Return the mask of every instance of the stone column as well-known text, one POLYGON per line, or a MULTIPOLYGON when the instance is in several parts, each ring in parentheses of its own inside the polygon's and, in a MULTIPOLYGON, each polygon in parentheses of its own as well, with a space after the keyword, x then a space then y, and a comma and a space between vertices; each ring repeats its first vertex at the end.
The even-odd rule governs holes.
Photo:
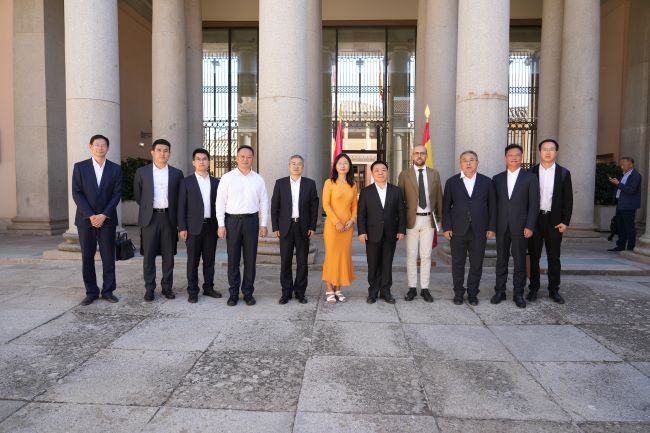
POLYGON ((202 25, 201 4, 200 0, 185 0, 185 9, 186 39, 187 45, 186 49, 187 87, 187 144, 188 160, 191 160, 191 152, 196 148, 203 147, 203 131, 202 90, 202 25))
POLYGON ((288 158, 295 153, 306 155, 311 143, 307 142, 307 129, 312 126, 307 124, 310 120, 307 89, 308 53, 308 24, 307 9, 303 0, 259 0, 259 143, 259 172, 265 179, 270 194, 276 179, 287 175, 288 158))
POLYGON ((307 5, 307 86, 308 112, 306 144, 307 148, 305 157, 306 161, 305 175, 314 179, 317 185, 319 196, 322 188, 320 160, 324 144, 322 140, 323 112, 322 61, 322 5, 321 0, 308 0, 307 5))
MULTIPOLYGON (((239 63, 239 73, 237 78, 238 98, 239 103, 232 107, 237 113, 238 124, 237 129, 237 145, 248 145, 257 149, 257 85, 257 51, 255 46, 248 42, 243 43, 238 41, 232 45, 233 55, 237 55, 239 63)), ((257 165, 255 164, 253 169, 257 170, 257 165)))
MULTIPOLYGON (((119 75, 118 20, 117 0, 65 0, 65 67, 66 89, 68 179, 71 179, 74 163, 91 157, 88 145, 90 137, 95 134, 102 134, 109 138, 110 146, 108 157, 113 162, 120 163, 120 98, 119 75)), ((69 229, 63 236, 66 241, 58 246, 60 251, 79 251, 77 230, 74 221, 76 206, 72 199, 70 185, 68 189, 69 229)))
MULTIPOLYGON (((333 65, 335 65, 337 60, 336 45, 334 38, 330 38, 333 40, 323 42, 322 61, 323 68, 321 78, 321 83, 323 87, 322 100, 321 140, 322 146, 320 156, 319 171, 316 172, 315 179, 319 179, 321 184, 318 188, 322 188, 325 179, 329 178, 331 167, 333 134, 335 134, 335 130, 333 130, 333 117, 332 108, 333 104, 332 87, 332 81, 333 65)), ((334 108, 338 111, 338 106, 334 108)))
MULTIPOLYGON (((650 206, 646 206, 646 217, 645 219, 646 223, 645 228, 646 226, 645 234, 638 239, 637 245, 633 252, 643 256, 650 256, 650 206)), ((649 185, 646 189, 647 193, 646 198, 646 203, 650 203, 650 187, 650 183, 646 183, 649 185)), ((646 167, 646 173, 650 173, 650 159, 646 167)), ((648 174, 646 174, 645 182, 648 182, 648 174)))
POLYGON ((386 155, 386 160, 390 167, 389 171, 390 175, 388 181, 396 184, 399 173, 406 167, 402 163, 402 137, 406 136, 409 132, 409 127, 410 111, 409 104, 403 104, 409 97, 409 83, 408 70, 410 57, 410 53, 407 46, 394 44, 389 50, 387 57, 388 59, 386 84, 390 86, 387 99, 387 103, 389 120, 389 135, 390 140, 387 144, 386 155))
POLYGON ((595 237, 594 210, 595 171, 598 122, 599 56, 600 32, 600 2, 596 0, 571 0, 565 2, 564 13, 562 57, 559 129, 559 142, 561 143, 560 162, 572 172, 573 192, 574 196, 572 220, 567 236, 580 237, 595 237))
POLYGON ((509 10, 510 2, 506 0, 494 0, 477 2, 469 0, 460 0, 458 12, 458 38, 456 104, 456 149, 474 149, 478 154, 480 162, 479 171, 484 174, 490 176, 504 170, 503 151, 507 143, 508 97, 509 21, 509 10))
POLYGON ((560 102, 560 88, 563 20, 564 8, 564 0, 543 0, 543 7, 541 45, 538 112, 538 128, 537 133, 538 141, 545 138, 557 139, 558 135, 559 110, 560 102))
POLYGON ((153 1, 152 34, 152 121, 153 139, 164 138, 171 142, 171 154, 169 164, 182 170, 187 174, 189 170, 188 129, 187 125, 188 113, 187 95, 186 32, 184 0, 178 0, 153 1))
POLYGON ((27 2, 22 1, 14 2, 13 24, 14 28, 14 112, 16 163, 17 215, 8 227, 9 231, 17 233, 50 235, 63 233, 68 226, 66 151, 64 12, 63 0, 39 0, 27 2))
MULTIPOLYGON (((455 140, 456 112, 455 108, 456 88, 456 69, 458 34, 458 3, 454 1, 442 0, 432 0, 427 4, 426 15, 426 41, 424 49, 425 73, 424 105, 429 104, 431 112, 430 119, 430 134, 434 165, 439 172, 443 183, 458 169, 457 156, 464 150, 472 148, 473 144, 468 147, 460 147, 454 148, 455 140)), ((509 28, 506 28, 505 40, 507 45, 509 28)), ((416 137, 421 137, 422 131, 416 131, 416 137)), ((507 85, 507 68, 506 70, 506 87, 507 85)))
MULTIPOLYGON (((416 41, 416 76, 415 99, 415 120, 414 143, 421 143, 425 122, 425 117, 424 113, 427 102, 425 96, 426 89, 428 84, 425 78, 425 66, 426 62, 425 55, 425 48, 427 41, 427 37, 426 33, 427 27, 427 6, 428 0, 418 0, 418 11, 416 41)), ((405 149, 406 151, 410 153, 410 149, 405 149)))

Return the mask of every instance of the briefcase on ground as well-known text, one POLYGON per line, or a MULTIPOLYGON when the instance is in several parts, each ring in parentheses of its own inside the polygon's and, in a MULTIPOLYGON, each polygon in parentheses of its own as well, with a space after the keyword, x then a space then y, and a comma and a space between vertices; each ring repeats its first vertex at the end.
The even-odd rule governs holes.
POLYGON ((116 237, 116 241, 115 245, 116 251, 116 260, 127 260, 133 257, 136 249, 131 239, 129 239, 127 233, 125 232, 123 233, 118 233, 116 237))

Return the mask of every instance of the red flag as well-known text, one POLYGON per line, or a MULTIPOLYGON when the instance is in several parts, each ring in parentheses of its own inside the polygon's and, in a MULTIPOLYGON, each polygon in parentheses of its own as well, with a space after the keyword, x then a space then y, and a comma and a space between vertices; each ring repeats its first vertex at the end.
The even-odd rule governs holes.
MULTIPOLYGON (((429 131, 429 116, 430 112, 428 104, 425 110, 426 121, 423 134, 422 145, 424 145, 427 151, 426 166, 433 168, 432 148, 431 143, 429 131)), ((434 235, 432 243, 432 248, 436 247, 438 243, 437 228, 437 220, 434 211, 434 207, 432 204, 432 210, 434 221, 434 235)))

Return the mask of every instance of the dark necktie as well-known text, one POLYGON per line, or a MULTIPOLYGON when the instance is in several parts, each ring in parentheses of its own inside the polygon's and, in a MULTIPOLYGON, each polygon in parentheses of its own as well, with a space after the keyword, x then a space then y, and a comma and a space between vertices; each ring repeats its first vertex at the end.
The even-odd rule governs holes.
POLYGON ((419 199, 419 207, 423 209, 427 208, 426 207, 426 196, 424 183, 423 174, 423 169, 418 169, 419 173, 418 177, 419 199))

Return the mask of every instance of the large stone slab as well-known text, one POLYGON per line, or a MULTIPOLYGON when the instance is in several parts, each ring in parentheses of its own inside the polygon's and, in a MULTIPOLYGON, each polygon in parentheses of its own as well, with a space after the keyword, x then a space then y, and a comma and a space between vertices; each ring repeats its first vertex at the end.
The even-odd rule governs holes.
POLYGON ((0 309, 0 322, 2 325, 0 328, 0 343, 5 343, 51 320, 64 313, 66 309, 56 310, 43 310, 6 308, 8 309, 0 309))
POLYGON ((91 347, 79 348, 17 345, 12 344, 0 346, 0 398, 13 399, 30 399, 39 395, 95 353, 97 349, 91 347))
POLYGON ((257 305, 252 308, 242 308, 241 313, 238 317, 239 320, 279 320, 283 321, 287 320, 310 321, 314 320, 319 302, 318 296, 311 296, 307 295, 308 304, 301 304, 292 298, 287 304, 281 305, 278 302, 280 296, 278 293, 277 297, 273 296, 256 296, 257 305))
POLYGON ((251 352, 218 352, 208 351, 202 356, 176 389, 166 405, 171 406, 197 408, 230 409, 239 409, 255 411, 291 411, 296 409, 303 376, 306 355, 277 353, 251 352))
POLYGON ((37 345, 94 347, 98 349, 106 347, 118 337, 132 328, 141 321, 143 317, 124 315, 105 315, 89 314, 78 311, 71 311, 52 321, 25 334, 13 343, 18 344, 28 344, 37 345))
POLYGON ((634 324, 616 325, 580 325, 579 327, 611 350, 628 361, 650 361, 650 323, 647 321, 634 324))
POLYGON ((317 320, 328 320, 358 322, 387 322, 398 323, 399 321, 396 310, 394 305, 388 304, 380 300, 374 304, 370 305, 366 303, 365 298, 359 297, 349 297, 347 302, 330 305, 325 302, 321 302, 318 307, 317 320))
POLYGON ((103 349, 80 368, 62 380, 42 397, 44 401, 63 402, 157 406, 162 405, 182 378, 190 369, 200 354, 192 352, 173 352, 103 349))
POLYGON ((567 414, 550 398, 546 392, 520 364, 515 362, 470 361, 433 361, 426 359, 417 358, 417 362, 422 374, 428 398, 435 416, 459 418, 533 420, 569 421, 567 414))
MULTIPOLYGON (((6 400, 0 400, 0 423, 22 407, 27 403, 22 401, 6 400)), ((0 424, 0 432, 3 427, 0 424)))
MULTIPOLYGON (((120 314, 143 316, 151 315, 157 312, 159 307, 167 301, 163 296, 157 296, 153 302, 145 302, 143 298, 144 294, 144 288, 141 292, 131 291, 115 291, 114 294, 119 298, 119 302, 114 304, 100 299, 87 306, 78 306, 74 309, 85 313, 102 314, 107 314, 111 315, 120 314)), ((80 302, 82 298, 77 302, 80 302)))
POLYGON ((491 326, 490 328, 517 359, 524 361, 621 361, 619 357, 580 330, 571 325, 517 325, 515 326, 491 326))
POLYGON ((401 357, 408 356, 410 349, 400 324, 384 323, 317 321, 314 327, 314 333, 312 341, 312 353, 319 355, 355 356, 371 357, 375 356, 382 357, 401 357))
POLYGON ((187 302, 187 295, 184 293, 177 293, 176 299, 160 303, 154 314, 163 317, 173 317, 200 318, 210 320, 235 320, 240 316, 243 310, 240 305, 234 307, 230 307, 226 305, 228 295, 224 293, 224 297, 217 299, 207 297, 199 296, 198 303, 194 304, 187 302))
POLYGON ((650 315, 650 300, 646 299, 638 299, 620 296, 600 295, 596 295, 591 297, 583 299, 579 302, 575 303, 568 303, 557 307, 555 311, 564 323, 581 324, 635 324, 641 322, 645 322, 650 315))
POLYGON ((216 433, 291 433, 295 413, 287 412, 258 412, 231 410, 216 410, 162 407, 142 431, 144 433, 203 433, 207 432, 216 433))
POLYGON ((420 385, 418 376, 411 358, 370 358, 315 356, 307 362, 299 406, 299 411, 319 412, 367 413, 382 414, 430 414, 424 392, 420 385))
POLYGON ((320 433, 325 431, 331 433, 346 433, 350 432, 361 433, 434 433, 439 432, 435 419, 430 415, 392 415, 324 413, 298 412, 294 424, 294 432, 307 433, 320 433))
POLYGON ((212 344, 210 350, 237 352, 286 353, 306 352, 309 348, 312 332, 312 322, 300 321, 278 321, 274 320, 258 321, 247 320, 245 321, 233 321, 229 322, 212 344))
MULTIPOLYGON (((85 292, 83 289, 57 288, 37 286, 33 286, 30 288, 21 290, 20 294, 11 297, 5 300, 0 308, 1 310, 14 309, 21 309, 25 308, 39 310, 44 310, 65 311, 79 304, 85 296, 85 292)), ((22 276, 28 280, 34 274, 40 274, 40 272, 31 272, 29 277, 22 276)))
POLYGON ((580 430, 584 433, 646 433, 650 431, 650 422, 586 422, 584 423, 579 423, 580 430))
POLYGON ((647 376, 650 377, 650 362, 633 362, 629 364, 631 364, 641 372, 647 376))
POLYGON ((0 431, 4 432, 21 433, 46 432, 51 433, 79 433, 140 431, 158 409, 154 407, 142 407, 107 405, 73 404, 43 403, 30 403, 0 425, 0 431))
POLYGON ((577 420, 598 421, 650 421, 650 379, 628 364, 621 363, 527 362, 523 364, 551 394, 556 401, 577 420))
POLYGON ((570 423, 563 422, 543 421, 521 421, 501 419, 497 420, 479 420, 436 417, 441 433, 547 433, 551 432, 556 433, 582 433, 580 429, 570 423))
POLYGON ((490 330, 483 326, 471 325, 434 325, 410 324, 403 327, 409 341, 410 346, 415 354, 431 359, 450 360, 475 360, 498 361, 512 361, 513 357, 499 340, 494 336, 490 330))
POLYGON ((550 304, 543 302, 539 302, 528 303, 526 308, 522 309, 517 307, 509 296, 508 300, 504 301, 497 305, 493 305, 488 301, 482 302, 477 306, 471 307, 483 322, 488 325, 506 325, 529 324, 559 324, 563 323, 561 318, 550 304))
POLYGON ((134 328, 124 334, 112 343, 110 347, 116 349, 128 349, 174 351, 204 351, 216 337, 226 322, 217 320, 182 318, 158 318, 146 318, 134 328))
POLYGON ((465 304, 460 306, 454 305, 449 299, 437 300, 432 303, 423 302, 421 299, 408 302, 399 299, 395 305, 401 323, 451 324, 450 325, 462 324, 471 325, 480 325, 481 321, 477 314, 465 304))

